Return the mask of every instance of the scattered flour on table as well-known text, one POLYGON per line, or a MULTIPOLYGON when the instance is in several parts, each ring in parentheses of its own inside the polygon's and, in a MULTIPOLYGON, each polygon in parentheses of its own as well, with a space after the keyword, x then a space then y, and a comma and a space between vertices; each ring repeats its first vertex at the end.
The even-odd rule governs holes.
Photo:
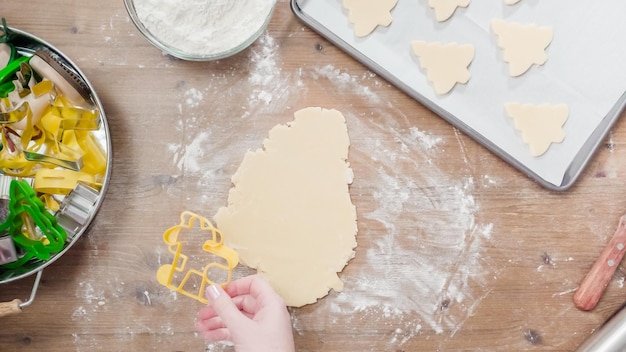
POLYGON ((445 174, 440 172, 425 158, 422 164, 404 175, 394 174, 394 162, 385 161, 395 159, 402 163, 412 163, 403 156, 392 156, 393 152, 382 145, 369 150, 380 163, 377 179, 366 181, 376 185, 372 195, 378 204, 378 208, 362 216, 383 226, 384 233, 377 236, 372 247, 362 249, 369 265, 361 268, 361 272, 351 272, 342 276, 346 288, 335 299, 320 303, 330 305, 330 311, 347 313, 370 312, 372 319, 393 318, 405 324, 399 329, 403 334, 394 333, 394 340, 404 340, 413 336, 426 325, 438 333, 455 333, 489 291, 485 288, 489 271, 487 264, 481 254, 484 242, 491 238, 492 224, 476 224, 474 215, 479 208, 472 195, 475 185, 471 177, 460 180, 446 179, 445 174), (418 313, 422 321, 404 321, 404 315, 413 312, 418 313))
POLYGON ((216 343, 208 344, 205 349, 205 352, 220 352, 227 348, 233 347, 234 345, 233 343, 225 341, 226 342, 220 342, 216 343))
MULTIPOLYGON (((417 141, 424 147, 428 149, 432 149, 442 142, 442 137, 437 137, 431 136, 415 127, 410 127, 410 136, 411 140, 417 141)), ((409 150, 406 145, 402 145, 402 152, 408 152, 409 150)))
POLYGON ((188 144, 184 146, 177 144, 169 144, 168 147, 169 151, 176 153, 174 160, 178 168, 192 173, 201 171, 202 169, 198 162, 204 155, 205 151, 203 147, 205 144, 210 142, 210 131, 202 131, 188 144))
POLYGON ((184 93, 185 101, 186 105, 191 108, 198 107, 202 100, 203 100, 204 96, 203 92, 202 92, 195 88, 191 88, 184 93))
POLYGON ((259 38, 258 45, 251 48, 250 65, 250 69, 248 81, 250 92, 248 99, 248 108, 253 109, 258 105, 267 110, 271 105, 278 106, 289 98, 293 90, 300 90, 304 89, 302 82, 298 77, 298 73, 282 72, 280 66, 279 45, 273 37, 266 33, 259 38))
POLYGON ((79 287, 83 292, 79 295, 85 299, 86 303, 91 304, 95 302, 102 302, 104 299, 104 291, 100 288, 94 288, 94 283, 88 281, 84 281, 79 284, 79 287))
MULTIPOLYGON (((211 103, 207 97, 229 100, 245 100, 246 104, 242 108, 242 112, 231 111, 223 112, 225 119, 249 119, 252 113, 258 115, 274 112, 275 107, 283 107, 283 103, 298 93, 294 88, 303 89, 299 71, 286 73, 281 71, 279 64, 279 46, 273 37, 265 32, 250 50, 248 80, 229 87, 222 87, 230 81, 225 77, 209 77, 206 87, 185 87, 179 97, 178 111, 180 116, 175 125, 176 131, 187 138, 168 144, 168 151, 173 157, 175 165, 186 175, 195 175, 200 178, 199 182, 205 185, 210 184, 218 177, 229 179, 229 175, 221 175, 219 171, 233 159, 241 160, 242 155, 233 156, 232 151, 242 149, 237 144, 227 143, 219 150, 210 150, 211 143, 220 142, 212 139, 212 126, 205 123, 206 115, 218 113, 212 108, 204 108, 211 103), (241 99, 241 94, 245 94, 246 99, 241 99)), ((265 135, 268 131, 258 131, 259 135, 265 135)), ((257 147, 250 144, 250 148, 257 147)))
MULTIPOLYGON (((368 99, 369 102, 374 103, 382 102, 380 98, 375 92, 374 93, 368 85, 362 84, 363 81, 371 79, 375 77, 375 75, 368 71, 360 76, 355 76, 336 68, 332 65, 329 64, 324 66, 314 68, 312 74, 311 74, 314 79, 324 78, 329 80, 340 89, 349 89, 351 92, 368 99)), ((379 81, 375 81, 379 85, 379 81)))

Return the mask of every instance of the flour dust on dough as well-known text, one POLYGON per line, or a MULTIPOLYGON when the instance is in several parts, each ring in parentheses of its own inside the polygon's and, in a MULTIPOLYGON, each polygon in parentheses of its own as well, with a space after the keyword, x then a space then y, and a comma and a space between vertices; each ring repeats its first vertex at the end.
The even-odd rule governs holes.
POLYGON ((344 285, 338 275, 355 255, 357 227, 356 207, 351 202, 348 185, 352 182, 353 173, 347 161, 350 142, 344 117, 339 111, 312 107, 296 111, 294 121, 285 125, 278 125, 271 129, 262 149, 247 152, 239 168, 232 178, 233 186, 229 192, 227 207, 220 208, 214 219, 222 232, 227 245, 237 250, 242 263, 257 270, 259 274, 267 279, 289 306, 297 307, 312 303, 328 294, 330 290, 341 291, 344 285))
POLYGON ((521 132, 523 141, 530 146, 531 156, 540 156, 548 150, 552 143, 561 143, 565 137, 565 133, 562 128, 568 118, 569 112, 569 107, 565 104, 544 104, 538 105, 514 103, 505 103, 505 109, 508 115, 514 119, 515 128, 521 132))
POLYGON ((349 21, 354 25, 354 32, 357 37, 364 37, 372 33, 379 25, 384 26, 389 26, 393 19, 390 11, 396 6, 398 0, 343 0, 343 6, 348 12, 349 21))
POLYGON ((533 64, 538 65, 543 65, 547 60, 546 49, 553 39, 553 31, 551 27, 547 26, 538 26, 534 24, 530 24, 526 25, 513 22, 509 22, 499 19, 495 19, 491 21, 491 28, 498 38, 498 45, 503 51, 503 60, 509 64, 509 74, 514 77, 519 76, 526 72, 533 64))
POLYGON ((448 20, 454 13, 458 7, 468 7, 470 3, 470 0, 429 0, 429 5, 435 12, 435 16, 438 22, 442 22, 448 20))
POLYGON ((468 83, 470 76, 468 66, 473 61, 475 49, 473 45, 469 44, 460 45, 456 43, 443 44, 438 42, 413 41, 411 45, 413 52, 419 59, 420 67, 426 71, 428 81, 432 83, 437 94, 442 95, 448 93, 458 83, 468 83))

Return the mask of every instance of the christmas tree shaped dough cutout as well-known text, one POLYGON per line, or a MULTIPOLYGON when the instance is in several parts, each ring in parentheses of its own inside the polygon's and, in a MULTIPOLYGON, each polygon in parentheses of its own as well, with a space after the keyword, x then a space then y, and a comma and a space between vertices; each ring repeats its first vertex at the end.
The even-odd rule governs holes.
POLYGON ((429 6, 434 9, 437 21, 441 22, 445 21, 451 17, 454 13, 458 7, 466 7, 470 4, 470 0, 429 0, 429 6))
POLYGON ((444 44, 437 42, 428 43, 423 41, 413 41, 412 46, 413 52, 419 59, 420 67, 426 71, 428 80, 432 83, 437 94, 442 95, 448 93, 458 83, 467 83, 470 77, 468 67, 474 57, 474 46, 470 44, 460 45, 456 43, 444 44))
POLYGON ((521 132, 523 141, 529 145, 532 156, 536 157, 545 153, 552 143, 560 143, 565 139, 565 134, 562 128, 568 118, 569 112, 569 107, 565 104, 558 104, 554 105, 548 104, 537 105, 514 103, 505 103, 505 109, 508 115, 514 119, 515 128, 521 132))
POLYGON ((294 121, 285 125, 279 125, 271 129, 262 149, 247 152, 239 168, 232 178, 233 186, 229 192, 227 207, 220 208, 214 219, 222 232, 227 245, 238 252, 241 262, 250 267, 255 268, 260 275, 265 277, 290 306, 300 306, 311 303, 328 294, 330 288, 341 291, 344 285, 337 275, 354 255, 357 229, 355 208, 350 199, 348 184, 352 182, 353 174, 347 160, 350 141, 344 116, 339 111, 316 108, 307 108, 296 112, 294 121))
POLYGON ((503 58, 509 65, 509 74, 514 77, 518 76, 526 72, 533 64, 542 65, 547 61, 547 56, 545 50, 551 42, 553 37, 553 31, 551 27, 540 27, 534 24, 526 25, 512 22, 508 22, 498 19, 491 20, 491 27, 493 31, 498 37, 498 45, 503 51, 503 58))
POLYGON ((355 35, 358 37, 365 37, 375 30, 377 26, 389 26, 393 19, 391 15, 391 11, 396 5, 398 0, 343 0, 343 7, 348 10, 349 14, 348 16, 349 20, 354 26, 355 35))

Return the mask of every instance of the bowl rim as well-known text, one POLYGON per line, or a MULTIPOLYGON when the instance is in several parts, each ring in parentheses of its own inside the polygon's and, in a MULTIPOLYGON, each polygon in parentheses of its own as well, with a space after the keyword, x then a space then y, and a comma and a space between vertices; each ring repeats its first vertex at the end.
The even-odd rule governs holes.
POLYGON ((183 60, 192 61, 214 61, 226 58, 234 55, 244 50, 257 40, 266 29, 273 15, 277 1, 272 0, 273 4, 261 26, 249 37, 244 41, 230 49, 218 53, 207 55, 200 55, 183 51, 175 47, 165 44, 147 29, 139 18, 134 5, 134 0, 123 0, 128 15, 136 28, 151 44, 167 54, 183 60))

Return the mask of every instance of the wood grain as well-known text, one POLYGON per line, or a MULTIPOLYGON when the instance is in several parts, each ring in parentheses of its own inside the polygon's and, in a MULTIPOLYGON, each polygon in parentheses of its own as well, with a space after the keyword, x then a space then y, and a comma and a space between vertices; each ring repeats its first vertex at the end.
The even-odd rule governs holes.
MULTIPOLYGON (((291 310, 297 351, 573 351, 625 301, 624 270, 620 265, 594 311, 580 312, 571 301, 577 286, 613 234, 615 222, 626 210, 626 135, 624 120, 620 119, 575 186, 562 194, 544 189, 301 24, 290 11, 288 1, 281 0, 266 34, 241 54, 218 62, 183 62, 164 55, 141 36, 128 19, 122 1, 0 1, 7 23, 47 40, 71 58, 87 76, 101 98, 111 130, 113 153, 112 177, 105 201, 89 233, 44 272, 35 301, 18 315, 0 318, 0 351, 232 351, 232 347, 208 344, 193 330, 199 303, 173 294, 155 281, 156 269, 169 259, 161 239, 164 230, 176 224, 182 211, 189 210, 210 217, 226 202, 231 178, 247 150, 259 148, 272 126, 290 121, 295 110, 311 105, 340 109, 346 117, 351 140, 350 163, 356 176, 350 192, 358 213, 359 235, 356 256, 340 275, 347 285, 342 293, 333 292, 315 304, 291 310)), ((0 285, 0 302, 29 297, 32 277, 0 285)), ((244 268, 237 268, 236 276, 250 273, 244 268)))

